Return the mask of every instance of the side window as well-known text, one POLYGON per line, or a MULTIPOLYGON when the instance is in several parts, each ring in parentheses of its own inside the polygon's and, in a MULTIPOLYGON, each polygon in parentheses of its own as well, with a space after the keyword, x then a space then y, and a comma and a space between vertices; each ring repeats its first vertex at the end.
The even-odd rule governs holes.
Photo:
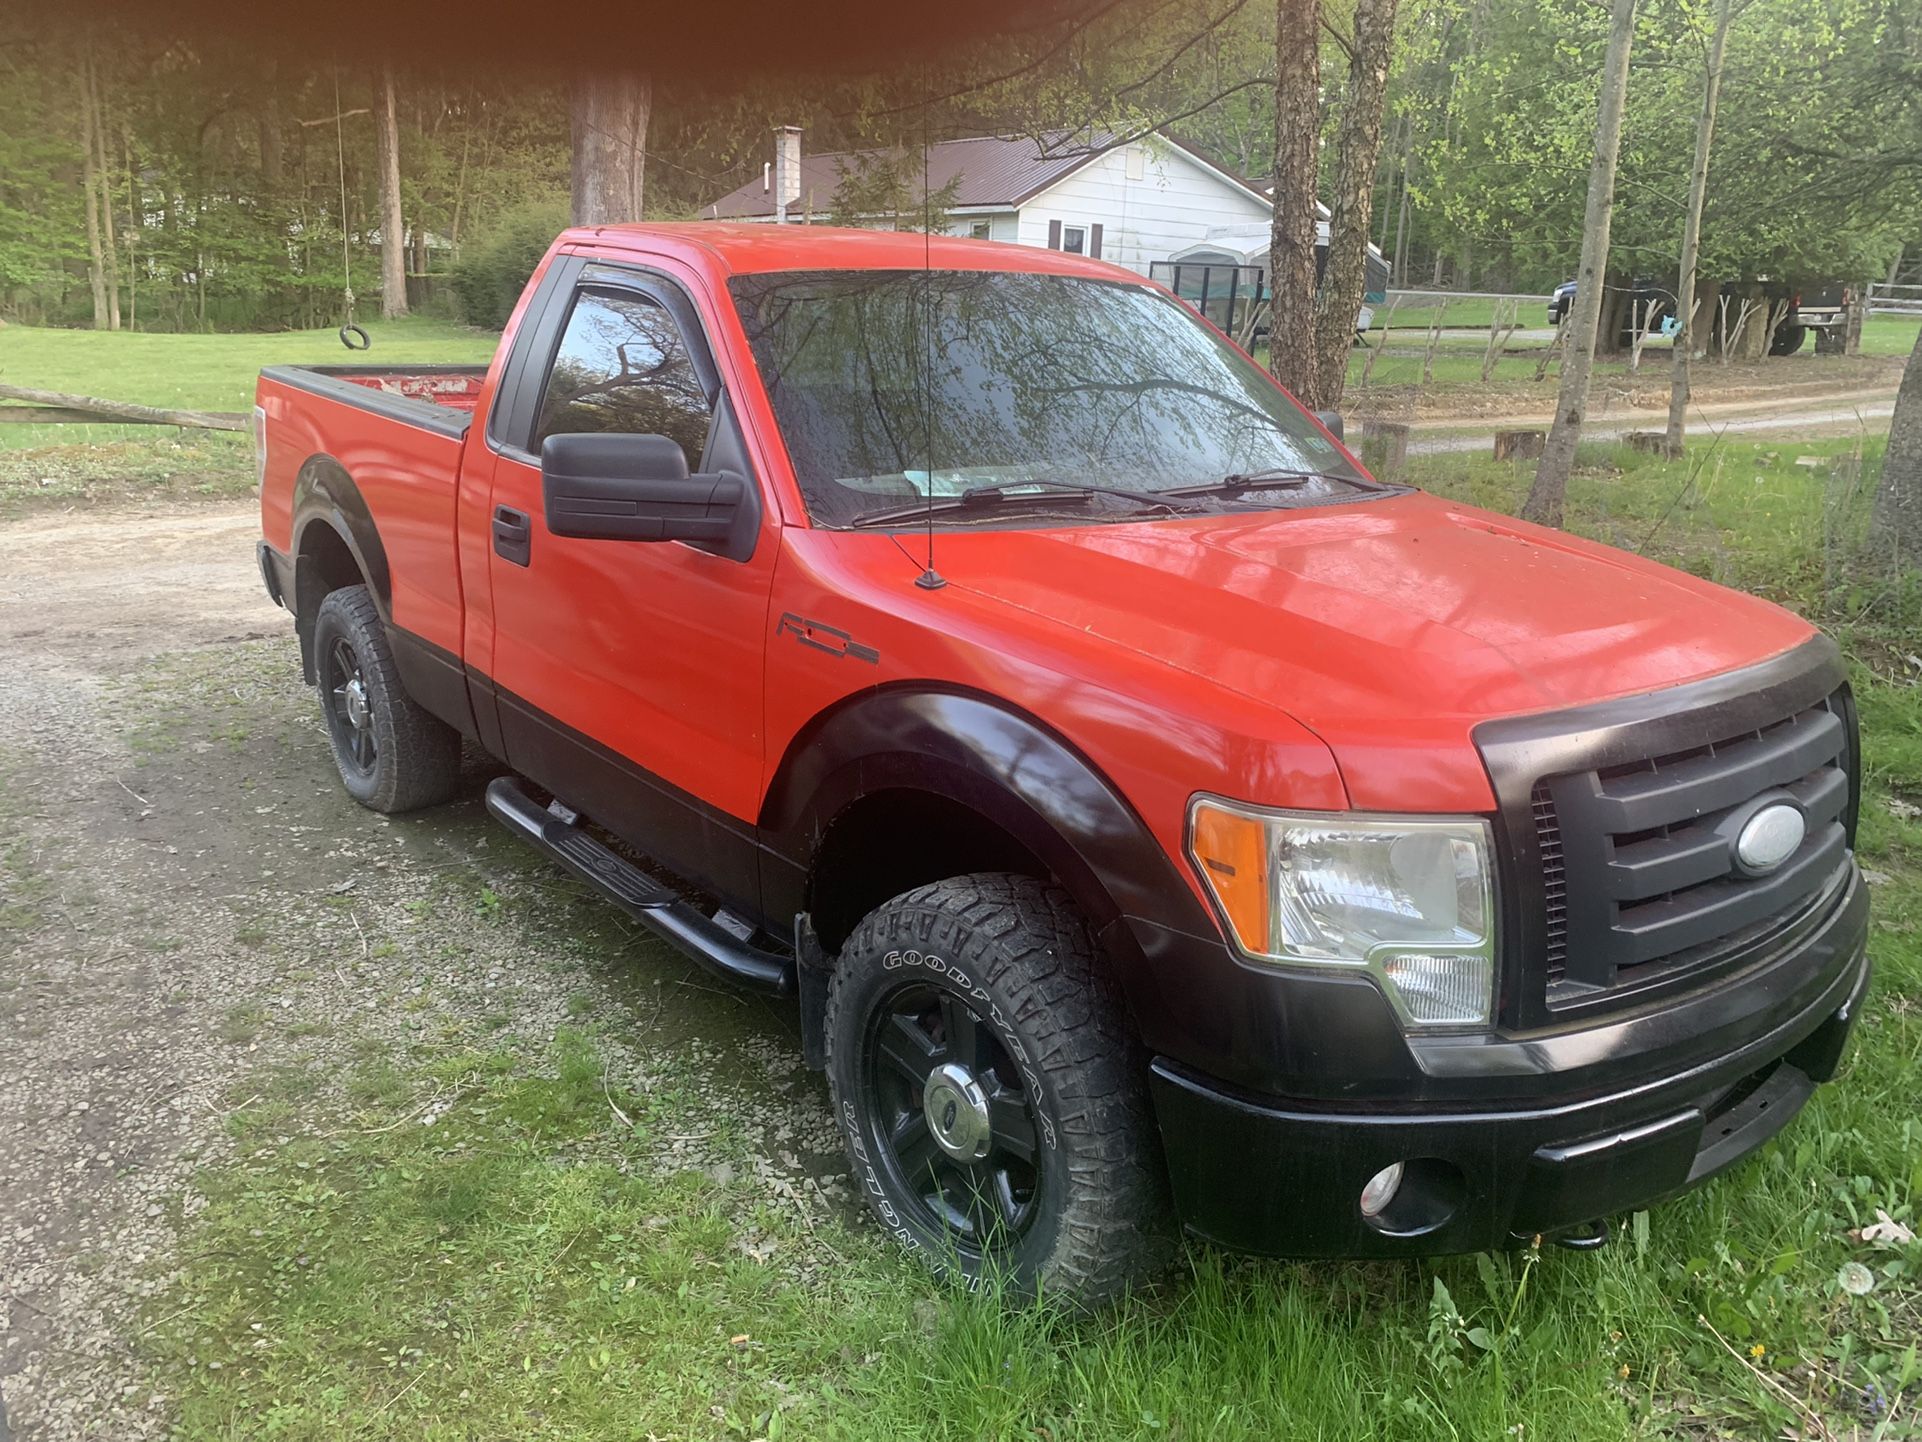
POLYGON ((713 412, 675 320, 661 304, 639 293, 588 290, 578 294, 547 379, 533 441, 534 451, 549 434, 581 432, 653 433, 667 436, 683 446, 691 470, 700 465, 713 412))

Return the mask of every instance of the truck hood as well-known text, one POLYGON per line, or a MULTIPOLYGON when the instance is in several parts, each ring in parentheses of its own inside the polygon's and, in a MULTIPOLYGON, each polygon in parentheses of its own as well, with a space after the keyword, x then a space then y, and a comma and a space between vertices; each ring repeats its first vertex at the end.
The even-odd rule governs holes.
POLYGON ((1287 712, 1331 746, 1354 805, 1393 808, 1416 770, 1428 795, 1437 786, 1486 803, 1488 784, 1468 733, 1480 721, 1661 689, 1754 663, 1807 640, 1812 627, 1779 607, 1608 547, 1418 493, 1361 505, 1180 520, 940 535, 938 565, 952 583, 1097 638, 1287 712))

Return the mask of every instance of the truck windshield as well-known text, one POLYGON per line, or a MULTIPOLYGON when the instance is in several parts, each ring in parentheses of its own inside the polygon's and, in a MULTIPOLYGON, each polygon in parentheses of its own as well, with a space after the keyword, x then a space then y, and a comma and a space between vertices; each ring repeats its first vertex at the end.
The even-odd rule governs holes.
MULTIPOLYGON (((1214 504, 1300 506, 1380 493, 1260 369, 1177 303, 1147 286, 1032 273, 932 270, 785 272, 735 277, 729 285, 813 521, 831 527, 884 518, 918 500, 948 501, 985 488, 1018 495, 1023 484, 1066 489, 1078 484, 1154 495, 1275 473, 1293 478, 1286 487, 1230 486, 1214 504)), ((1014 507, 939 506, 930 518, 942 524, 1008 523, 1050 512, 1045 504, 1014 507)), ((1106 508, 1063 507, 1099 519, 1106 508)), ((1111 515, 1140 515, 1125 504, 1111 515)))

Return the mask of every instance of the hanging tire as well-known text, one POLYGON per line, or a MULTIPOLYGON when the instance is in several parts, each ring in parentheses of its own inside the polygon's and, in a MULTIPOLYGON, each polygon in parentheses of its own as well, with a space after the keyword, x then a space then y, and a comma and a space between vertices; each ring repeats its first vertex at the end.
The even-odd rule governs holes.
POLYGON ((1769 350, 1770 356, 1786 356, 1795 354, 1803 347, 1808 328, 1800 324, 1792 324, 1784 323, 1777 328, 1772 338, 1769 350))
POLYGON ((828 1074, 834 1109, 858 1184, 875 1216, 896 1240, 935 1270, 975 1287, 996 1281, 1020 1299, 1039 1295, 1083 1307, 1103 1304, 1155 1273, 1172 1250, 1163 1164, 1137 1045, 1081 915, 1060 888, 1026 877, 986 873, 945 880, 901 895, 865 917, 841 952, 827 1001, 828 1074))
POLYGON ((459 780, 461 750, 459 734, 414 702, 401 683, 382 620, 365 585, 334 590, 323 599, 314 621, 313 650, 321 709, 344 787, 360 803, 382 813, 402 812, 439 803, 453 796, 459 780))

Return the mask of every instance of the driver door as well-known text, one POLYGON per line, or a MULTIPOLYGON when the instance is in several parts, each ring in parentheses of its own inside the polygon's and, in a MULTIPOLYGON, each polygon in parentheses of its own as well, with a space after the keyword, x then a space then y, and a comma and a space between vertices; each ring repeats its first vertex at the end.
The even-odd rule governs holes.
POLYGON ((565 309, 524 435, 503 438, 490 497, 490 571, 496 627, 493 669, 506 756, 516 769, 690 881, 733 904, 759 909, 754 823, 761 797, 763 658, 776 547, 770 508, 763 502, 752 554, 737 560, 695 543, 557 537, 546 525, 539 453, 547 435, 578 431, 664 434, 684 448, 690 471, 740 471, 758 498, 758 486, 696 306, 688 291, 661 271, 590 262, 565 309))

